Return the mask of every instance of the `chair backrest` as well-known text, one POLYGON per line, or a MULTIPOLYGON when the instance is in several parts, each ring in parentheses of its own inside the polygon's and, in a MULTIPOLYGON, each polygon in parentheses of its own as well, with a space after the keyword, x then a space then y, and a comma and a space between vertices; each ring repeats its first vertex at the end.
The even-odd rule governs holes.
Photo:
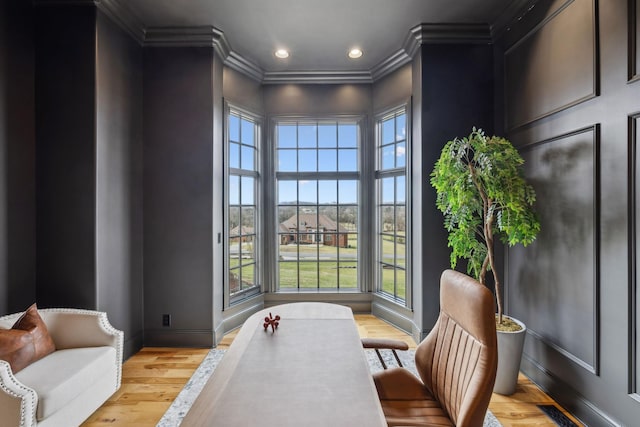
POLYGON ((440 313, 434 328, 417 348, 415 357, 417 369, 422 380, 439 402, 457 427, 481 426, 490 400, 495 379, 497 364, 497 340, 495 322, 495 310, 493 294, 484 286, 469 276, 452 270, 447 270, 442 273, 440 284, 440 313))

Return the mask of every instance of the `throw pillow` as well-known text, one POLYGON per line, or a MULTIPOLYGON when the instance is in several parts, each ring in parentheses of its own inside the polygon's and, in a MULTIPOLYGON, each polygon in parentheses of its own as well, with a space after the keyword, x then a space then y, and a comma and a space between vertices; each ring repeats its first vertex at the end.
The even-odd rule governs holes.
POLYGON ((36 361, 55 351, 55 345, 49 334, 45 324, 38 313, 36 304, 32 304, 15 323, 11 329, 0 329, 0 359, 7 361, 9 363, 14 374, 36 361))
POLYGON ((12 372, 15 374, 30 364, 35 355, 35 347, 33 343, 33 337, 29 332, 20 330, 10 329, 0 329, 0 359, 6 361, 10 364, 12 372))

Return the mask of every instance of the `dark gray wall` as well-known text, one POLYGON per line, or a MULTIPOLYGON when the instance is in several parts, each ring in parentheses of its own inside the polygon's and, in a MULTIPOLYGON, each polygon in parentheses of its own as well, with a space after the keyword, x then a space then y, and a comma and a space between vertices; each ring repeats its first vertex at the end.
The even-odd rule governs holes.
POLYGON ((36 300, 35 283, 35 145, 34 116, 34 65, 33 12, 31 4, 22 0, 5 0, 0 3, 0 314, 23 310, 36 300))
POLYGON ((226 101, 238 107, 246 109, 255 114, 262 114, 264 110, 263 89, 260 83, 228 67, 224 67, 223 72, 223 96, 226 101))
POLYGON ((414 156, 421 156, 419 165, 414 159, 414 173, 413 178, 414 196, 420 196, 421 207, 414 212, 413 221, 419 237, 414 239, 412 248, 421 254, 421 259, 414 262, 414 286, 422 286, 413 304, 421 307, 416 313, 415 324, 422 328, 420 339, 430 331, 437 318, 439 310, 439 282, 442 271, 450 266, 446 231, 443 225, 443 215, 436 207, 436 193, 429 183, 430 175, 444 145, 451 139, 468 135, 474 126, 485 130, 488 134, 492 134, 494 120, 493 97, 494 84, 493 75, 492 46, 484 44, 427 44, 422 46, 420 55, 415 59, 421 63, 414 65, 414 117, 419 116, 414 122, 414 156), (415 91, 420 92, 416 98, 415 91), (415 144, 420 144, 419 150, 415 144))
POLYGON ((375 82, 372 87, 372 101, 374 113, 401 105, 410 101, 412 93, 412 64, 409 63, 375 82))
POLYGON ((96 278, 96 218, 95 213, 96 187, 95 138, 96 72, 95 68, 96 48, 96 9, 92 6, 43 6, 36 7, 36 69, 35 76, 36 98, 36 148, 37 224, 36 230, 37 248, 36 276, 38 302, 43 306, 62 306, 95 309, 97 305, 96 278))
POLYGON ((528 324, 522 369, 564 406, 590 425, 636 425, 640 411, 638 388, 638 341, 637 257, 638 227, 637 203, 639 195, 637 144, 640 85, 636 79, 638 48, 631 41, 638 40, 637 15, 631 15, 638 0, 583 1, 543 0, 498 40, 496 63, 504 67, 495 74, 504 76, 502 107, 506 112, 502 126, 525 158, 527 175, 538 193, 537 208, 541 221, 541 232, 535 243, 526 248, 514 247, 506 252, 506 311, 528 324))
POLYGON ((97 308, 108 313, 113 324, 125 333, 125 355, 129 356, 142 347, 143 333, 143 313, 142 195, 142 47, 99 11, 97 15, 96 103, 96 256, 97 308))
POLYGON ((214 50, 210 48, 178 48, 150 47, 144 49, 144 189, 144 307, 145 345, 213 346, 213 262, 214 228, 212 214, 214 207, 213 190, 214 98, 214 79, 223 79, 214 68, 214 50), (162 314, 171 314, 171 326, 162 328, 162 314))
POLYGON ((284 85, 264 85, 264 99, 265 111, 267 115, 308 115, 369 114, 371 110, 371 85, 356 85, 352 84, 334 85, 311 84, 307 85, 299 84, 288 84, 284 85))

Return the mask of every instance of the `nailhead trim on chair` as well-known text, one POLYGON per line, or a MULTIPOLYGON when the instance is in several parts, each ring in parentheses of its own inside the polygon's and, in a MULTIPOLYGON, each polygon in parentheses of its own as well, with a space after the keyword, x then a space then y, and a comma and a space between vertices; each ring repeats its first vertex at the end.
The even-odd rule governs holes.
MULTIPOLYGON (((20 399, 20 426, 26 425, 27 416, 25 406, 25 400, 30 394, 32 398, 37 395, 34 390, 17 381, 11 370, 9 363, 3 360, 0 360, 0 365, 6 365, 5 368, 7 375, 6 382, 10 382, 16 388, 24 391, 24 394, 18 394, 13 390, 8 388, 2 383, 0 384, 0 388, 7 394, 16 398, 20 399)), ((31 420, 32 420, 31 425, 36 425, 36 418, 37 398, 36 396, 34 404, 31 405, 32 409, 30 416, 31 420)))

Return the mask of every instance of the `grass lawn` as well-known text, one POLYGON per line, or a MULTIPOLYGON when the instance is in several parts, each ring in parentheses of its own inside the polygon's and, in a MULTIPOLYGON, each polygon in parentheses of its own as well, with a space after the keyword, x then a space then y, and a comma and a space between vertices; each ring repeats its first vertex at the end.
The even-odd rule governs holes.
MULTIPOLYGON (((294 290, 335 289, 350 290, 358 289, 357 251, 358 243, 356 234, 350 234, 348 242, 349 248, 313 244, 303 245, 292 244, 280 245, 278 251, 281 258, 278 263, 279 275, 279 288, 285 290, 294 290)), ((401 268, 382 268, 382 287, 384 292, 402 299, 406 297, 405 282, 405 242, 395 244, 392 236, 382 235, 382 242, 383 261, 394 265, 394 244, 398 254, 395 264, 401 268), (394 289, 394 283, 397 283, 397 289, 394 289)), ((230 257, 230 269, 238 268, 242 260, 242 265, 253 264, 254 259, 246 257, 254 251, 243 248, 244 258, 230 257)), ((243 280, 253 279, 252 266, 243 267, 243 280)))

